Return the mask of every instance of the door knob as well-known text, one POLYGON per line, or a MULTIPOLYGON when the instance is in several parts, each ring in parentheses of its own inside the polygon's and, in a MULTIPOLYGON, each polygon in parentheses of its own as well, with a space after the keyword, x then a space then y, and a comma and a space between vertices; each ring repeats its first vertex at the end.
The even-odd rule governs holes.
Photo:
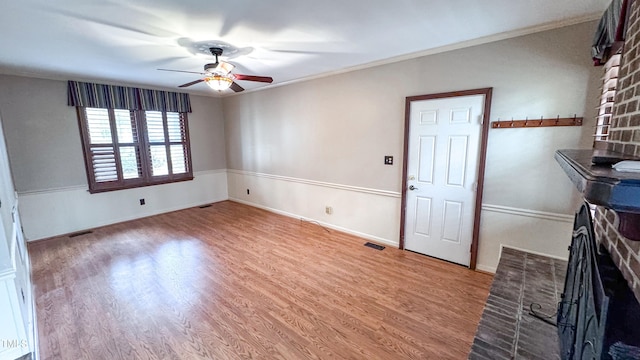
POLYGON ((417 190, 419 189, 414 186, 414 185, 410 185, 409 188, 409 190, 417 190))

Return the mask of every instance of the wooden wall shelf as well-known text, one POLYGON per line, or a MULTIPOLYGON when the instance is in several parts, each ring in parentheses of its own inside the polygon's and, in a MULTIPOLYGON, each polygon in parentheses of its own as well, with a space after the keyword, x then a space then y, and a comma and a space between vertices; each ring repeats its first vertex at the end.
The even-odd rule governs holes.
POLYGON ((581 126, 583 121, 583 117, 574 117, 567 118, 547 118, 518 120, 496 121, 492 122, 491 125, 492 128, 506 129, 513 128, 528 128, 541 127, 564 126, 581 126))

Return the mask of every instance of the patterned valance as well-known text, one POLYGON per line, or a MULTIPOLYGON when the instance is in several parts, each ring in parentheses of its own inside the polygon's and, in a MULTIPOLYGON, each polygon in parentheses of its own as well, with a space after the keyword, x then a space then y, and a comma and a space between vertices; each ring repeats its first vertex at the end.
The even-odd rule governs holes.
POLYGON ((136 88, 120 86, 88 83, 83 82, 68 81, 68 106, 141 110, 180 112, 192 112, 191 108, 189 95, 185 93, 180 93, 136 88))
POLYGON ((631 1, 625 0, 612 0, 609 6, 606 10, 601 18, 594 36, 591 53, 595 65, 604 65, 608 59, 607 57, 615 54, 607 54, 616 41, 624 41, 627 23, 626 18, 629 13, 628 8, 631 1))

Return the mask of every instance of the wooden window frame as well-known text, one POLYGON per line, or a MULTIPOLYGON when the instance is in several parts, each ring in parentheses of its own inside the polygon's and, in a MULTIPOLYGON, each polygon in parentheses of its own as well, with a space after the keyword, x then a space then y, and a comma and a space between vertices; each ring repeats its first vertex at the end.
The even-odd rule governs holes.
POLYGON ((134 143, 119 143, 114 109, 108 109, 112 143, 103 145, 106 147, 113 147, 117 176, 117 181, 96 182, 91 147, 101 147, 101 144, 91 144, 87 115, 85 107, 76 107, 79 125, 87 178, 90 193, 97 193, 186 181, 193 180, 193 175, 187 113, 182 112, 178 113, 184 129, 183 142, 170 141, 166 110, 162 111, 163 127, 165 138, 164 143, 149 141, 145 112, 144 110, 130 110, 131 120, 135 125, 136 131, 134 143), (120 154, 120 148, 124 146, 138 147, 138 154, 140 177, 131 179, 124 179, 120 154), (168 175, 152 176, 152 164, 149 151, 151 145, 164 145, 167 153, 167 161, 168 175), (186 173, 173 174, 173 170, 170 146, 179 144, 184 145, 186 173))

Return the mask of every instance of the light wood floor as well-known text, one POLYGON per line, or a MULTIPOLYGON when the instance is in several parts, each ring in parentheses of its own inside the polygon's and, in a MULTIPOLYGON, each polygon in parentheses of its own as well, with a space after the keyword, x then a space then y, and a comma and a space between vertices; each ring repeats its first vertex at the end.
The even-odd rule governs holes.
POLYGON ((30 244, 29 249, 32 258, 41 359, 429 359, 463 359, 467 357, 491 282, 491 276, 417 254, 390 248, 380 251, 365 247, 362 239, 232 202, 221 202, 207 208, 194 208, 101 228, 89 234, 72 238, 63 237, 30 244))

